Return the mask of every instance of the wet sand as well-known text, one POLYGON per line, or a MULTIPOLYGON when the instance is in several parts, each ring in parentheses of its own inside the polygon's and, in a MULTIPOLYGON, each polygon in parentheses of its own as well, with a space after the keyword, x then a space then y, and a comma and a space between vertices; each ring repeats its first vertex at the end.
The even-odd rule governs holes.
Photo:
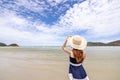
MULTIPOLYGON (((60 47, 49 47, 29 48, 23 48, 25 47, 19 48, 7 48, 3 47, 5 48, 0 48, 0 80, 69 80, 68 75, 69 59, 68 55, 63 52, 60 47)), ((87 51, 87 56, 83 64, 86 71, 90 79, 91 80, 120 80, 120 75, 119 77, 120 71, 120 47, 89 47, 85 50, 87 51)))

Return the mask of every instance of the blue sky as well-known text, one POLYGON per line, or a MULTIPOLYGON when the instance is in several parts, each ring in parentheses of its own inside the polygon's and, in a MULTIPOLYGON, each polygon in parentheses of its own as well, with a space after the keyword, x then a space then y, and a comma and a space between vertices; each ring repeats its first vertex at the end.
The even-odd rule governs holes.
POLYGON ((94 41, 101 42, 108 42, 120 39, 120 0, 0 0, 0 42, 3 42, 8 44, 13 43, 17 43, 22 46, 34 46, 49 45, 54 46, 62 45, 65 39, 68 35, 79 35, 83 36, 89 41, 96 42, 94 41))

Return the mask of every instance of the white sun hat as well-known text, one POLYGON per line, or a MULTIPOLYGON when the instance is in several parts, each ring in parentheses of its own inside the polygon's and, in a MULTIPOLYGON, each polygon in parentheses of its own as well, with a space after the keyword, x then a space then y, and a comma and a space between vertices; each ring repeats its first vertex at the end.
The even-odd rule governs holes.
POLYGON ((87 44, 87 42, 85 38, 81 36, 77 35, 70 37, 68 40, 69 45, 73 48, 76 49, 80 50, 84 50, 86 48, 87 44))

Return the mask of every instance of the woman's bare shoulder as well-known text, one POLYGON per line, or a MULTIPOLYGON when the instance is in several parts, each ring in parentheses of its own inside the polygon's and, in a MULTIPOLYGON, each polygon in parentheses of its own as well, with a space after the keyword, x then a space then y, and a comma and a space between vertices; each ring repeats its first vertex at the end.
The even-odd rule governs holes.
POLYGON ((83 56, 85 59, 86 55, 86 51, 83 51, 83 56))

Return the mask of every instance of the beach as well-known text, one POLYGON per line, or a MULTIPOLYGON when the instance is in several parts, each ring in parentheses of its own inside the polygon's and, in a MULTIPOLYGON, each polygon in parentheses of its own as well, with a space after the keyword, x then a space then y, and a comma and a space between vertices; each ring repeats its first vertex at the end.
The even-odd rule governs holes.
MULTIPOLYGON (((61 47, 57 47, 53 46, 55 47, 0 47, 0 80, 69 80, 68 76, 69 62, 69 58, 67 54, 62 51, 61 47)), ((103 47, 97 46, 90 47, 90 46, 86 48, 87 55, 85 61, 84 59, 83 65, 87 73, 90 80, 120 80, 120 75, 119 77, 120 71, 120 47, 108 46, 101 46, 103 47)))

